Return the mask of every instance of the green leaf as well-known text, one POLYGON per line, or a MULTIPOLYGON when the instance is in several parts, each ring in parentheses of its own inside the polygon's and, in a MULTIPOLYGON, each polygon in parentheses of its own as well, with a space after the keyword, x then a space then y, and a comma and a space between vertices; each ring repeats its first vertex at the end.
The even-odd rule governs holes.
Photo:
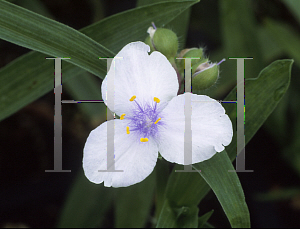
POLYGON ((198 228, 205 228, 205 225, 211 216, 213 214, 214 210, 212 210, 206 213, 200 217, 198 219, 198 228))
MULTIPOLYGON (((192 5, 198 2, 198 0, 191 0, 181 1, 175 0, 171 2, 155 4, 123 12, 104 19, 79 31, 108 48, 114 52, 118 52, 123 46, 130 42, 140 40, 144 40, 147 34, 146 30, 154 19, 159 27, 175 18, 178 14, 192 5)), ((0 69, 0 120, 2 120, 53 89, 54 79, 53 75, 54 69, 53 64, 53 60, 45 60, 45 55, 37 52, 31 52, 17 59, 6 66, 0 69)), ((62 67, 62 83, 66 82, 76 76, 82 74, 84 70, 68 63, 63 60, 62 67)), ((106 65, 101 66, 97 56, 98 65, 101 67, 100 77, 104 78, 106 70, 106 65)), ((93 98, 96 100, 102 98, 93 98)))
POLYGON ((171 204, 168 199, 166 199, 156 227, 157 228, 197 228, 198 224, 198 214, 199 210, 197 206, 182 206, 180 207, 176 206, 172 206, 172 202, 171 204))
POLYGON ((168 199, 165 199, 163 207, 157 223, 156 228, 175 228, 177 227, 177 223, 176 214, 174 210, 171 207, 168 199))
MULTIPOLYGON (((292 100, 296 100, 300 102, 299 98, 298 93, 293 93, 292 89, 294 87, 298 89, 297 84, 293 85, 292 85, 281 100, 276 108, 268 118, 264 124, 264 127, 267 132, 276 139, 277 143, 281 145, 282 146, 286 144, 290 145, 291 147, 291 142, 293 141, 290 135, 285 133, 287 133, 289 129, 289 123, 291 123, 291 120, 286 118, 287 113, 289 109, 290 104, 294 103, 293 102, 292 100), (276 131, 274 131, 274 126, 276 126, 276 131)), ((293 112, 295 116, 297 116, 298 119, 297 113, 293 112)), ((297 125, 297 123, 295 123, 295 128, 297 125)))
MULTIPOLYGON (((253 78, 257 76, 259 72, 263 67, 262 62, 262 57, 260 45, 257 35, 257 27, 255 21, 255 16, 254 11, 252 8, 252 1, 229 0, 231 1, 219 1, 220 7, 220 19, 223 36, 224 47, 226 56, 230 55, 230 57, 253 57, 255 61, 249 62, 247 64, 247 73, 246 78, 253 78)), ((226 63, 227 66, 222 67, 229 68, 234 69, 234 64, 226 63)))
POLYGON ((176 164, 169 178, 167 185, 166 192, 165 196, 172 202, 176 203, 177 206, 186 206, 195 205, 199 204, 200 200, 203 199, 210 189, 210 188, 197 172, 192 172, 188 173, 184 172, 175 172, 175 170, 182 170, 182 166, 176 164))
POLYGON ((26 9, 34 12, 43 16, 47 17, 51 19, 54 19, 54 17, 42 1, 38 0, 17 0, 13 2, 15 3, 14 4, 18 5, 26 9))
POLYGON ((193 167, 198 170, 201 170, 200 174, 211 188, 215 194, 219 201, 230 223, 233 228, 250 228, 250 217, 248 209, 240 182, 236 172, 227 172, 230 170, 235 170, 225 150, 220 153, 218 153, 208 160, 200 163, 194 164, 193 167))
MULTIPOLYGON (((217 51, 219 55, 215 61, 219 61, 224 58, 233 57, 252 57, 255 59, 249 62, 248 60, 245 66, 245 78, 255 78, 263 67, 263 59, 262 50, 260 46, 258 28, 255 18, 255 13, 253 9, 253 1, 228 0, 230 1, 218 1, 220 13, 220 23, 222 34, 222 43, 221 52, 217 51)), ((236 84, 236 72, 235 74, 236 65, 234 61, 229 60, 221 66, 221 76, 218 80, 218 91, 224 91, 220 98, 224 97, 224 94, 229 92, 227 91, 236 84)), ((210 94, 214 97, 213 90, 210 94)))
POLYGON ((264 63, 269 63, 273 61, 274 61, 275 57, 279 57, 283 55, 285 52, 284 48, 281 46, 277 44, 277 43, 264 27, 260 26, 262 27, 257 28, 257 35, 259 39, 262 52, 261 52, 263 57, 263 59, 262 57, 264 63))
MULTIPOLYGON (((279 60, 275 61, 261 71, 258 77, 254 79, 249 79, 245 80, 245 143, 247 144, 273 111, 289 87, 291 74, 292 63, 295 61, 286 59, 288 60, 279 60)), ((232 121, 235 131, 236 127, 236 122, 234 121, 236 116, 236 107, 231 104, 223 104, 227 113, 232 121)), ((233 139, 230 145, 226 147, 229 156, 232 161, 236 158, 236 132, 234 131, 233 139)), ((236 87, 228 95, 224 100, 227 101, 236 100, 236 87)))
POLYGON ((257 47, 257 42, 255 38, 255 22, 254 13, 252 9, 251 2, 235 0, 229 1, 219 1, 220 6, 222 29, 224 41, 226 49, 232 52, 226 52, 235 57, 242 55, 242 56, 249 52, 248 56, 257 55, 256 53, 259 53, 259 47, 257 47))
POLYGON ((118 52, 125 44, 135 41, 144 41, 148 34, 147 29, 151 26, 151 22, 155 22, 157 27, 163 27, 170 22, 184 11, 201 0, 167 0, 169 1, 160 2, 140 7, 120 13, 104 19, 98 23, 92 25, 85 28, 81 32, 87 35, 96 41, 97 41, 114 52, 118 52), (101 31, 95 31, 95 29, 101 29, 101 31))
POLYGON ((113 57, 114 53, 104 47, 89 37, 68 26, 45 17, 8 2, 0 0, 0 38, 18 45, 37 51, 44 53, 50 57, 69 57, 72 59, 66 61, 70 62, 96 75, 105 74, 105 70, 106 63, 97 59, 101 56, 113 57))
POLYGON ((205 224, 204 222, 203 228, 216 228, 210 224, 211 223, 206 222, 205 224))
POLYGON ((102 222, 105 218, 105 214, 112 202, 113 198, 113 192, 114 190, 110 188, 106 188, 102 185, 98 185, 91 183, 87 179, 81 170, 76 181, 73 186, 69 195, 67 199, 59 220, 58 227, 61 228, 66 228, 77 227, 81 228, 98 227, 102 222))
MULTIPOLYGON (((176 165, 168 181, 166 192, 166 197, 169 202, 177 206, 185 206, 198 205, 208 192, 211 185, 224 210, 232 225, 250 226, 249 220, 247 212, 247 207, 244 202, 243 193, 236 175, 237 174, 226 172, 232 168, 231 162, 236 158, 236 136, 234 131, 232 142, 226 149, 228 153, 230 160, 229 160, 225 151, 217 154, 209 160, 193 165, 201 170, 201 174, 203 178, 196 173, 192 173, 174 172, 174 170, 180 170, 182 166, 176 165), (233 206, 225 200, 226 198, 231 199, 233 193, 243 202, 233 206), (220 191, 221 187, 225 190, 230 190, 234 189, 234 193, 229 192, 228 196, 224 197, 220 191), (214 183, 221 177, 229 182, 224 184, 222 179, 219 183, 214 183), (219 175, 222 169, 223 175, 219 175)), ((260 75, 255 79, 246 79, 245 88, 246 119, 245 126, 245 143, 247 144, 275 108, 280 100, 287 90, 289 85, 293 60, 279 60, 274 62, 261 71, 260 75)), ((236 123, 236 109, 234 104, 223 104, 234 126, 236 123)), ((225 101, 236 100, 236 88, 234 88, 228 96, 224 99, 225 101)), ((164 219, 164 221, 169 221, 169 225, 172 225, 171 219, 164 219)), ((167 210, 163 208, 161 215, 167 210)))
POLYGON ((120 228, 144 228, 150 214, 151 207, 153 203, 153 197, 155 185, 155 170, 153 173, 140 183, 136 184, 132 186, 123 188, 119 188, 116 190, 115 205, 115 227, 120 228))
MULTIPOLYGON (((14 113, 31 102, 32 102, 53 89, 54 81, 54 60, 45 60, 45 55, 37 52, 31 52, 24 55, 0 69, 0 121, 14 113)), ((85 72, 84 70, 62 61, 62 82, 66 82, 70 78, 77 76, 85 72)), ((102 98, 94 98, 95 100, 102 98)))
POLYGON ((167 183, 169 176, 170 170, 169 166, 170 166, 169 162, 161 158, 161 159, 158 160, 155 167, 156 173, 156 195, 155 197, 156 201, 155 208, 156 206, 155 213, 155 219, 158 219, 159 216, 164 204, 165 196, 165 192, 167 183))
MULTIPOLYGON (((243 191, 237 175, 235 172, 228 172, 228 170, 235 170, 225 150, 220 153, 215 154, 211 159, 193 165, 193 168, 202 171, 198 173, 173 172, 169 180, 166 193, 166 198, 176 206, 197 206, 199 202, 199 197, 206 195, 209 189, 207 185, 213 190, 221 205, 229 220, 232 227, 250 227, 250 218, 243 191), (194 188, 199 188, 203 185, 202 192, 194 192, 194 188), (177 183, 183 181, 182 177, 189 180, 181 184, 177 183), (201 175, 203 179, 199 178, 199 174, 201 175), (195 181, 190 181, 192 177, 195 181), (192 183, 196 182, 197 186, 192 183)), ((175 170, 182 170, 184 166, 176 165, 175 170)), ((157 224, 161 224, 160 220, 157 224)), ((163 220, 160 216, 161 221, 163 220)), ((164 212, 163 208, 162 212, 164 212)))
POLYGON ((300 24, 300 1, 298 0, 283 0, 283 1, 294 15, 297 19, 300 24))
POLYGON ((278 46, 282 48, 287 55, 291 58, 295 59, 295 63, 299 66, 300 66, 300 34, 296 32, 294 28, 287 24, 270 19, 266 19, 264 22, 264 26, 268 33, 269 33, 270 39, 274 40, 278 46))
POLYGON ((298 187, 290 187, 288 188, 281 188, 268 191, 270 192, 264 193, 259 193, 255 195, 255 200, 260 201, 273 201, 271 202, 277 201, 292 200, 290 199, 299 197, 300 193, 300 188, 298 187))

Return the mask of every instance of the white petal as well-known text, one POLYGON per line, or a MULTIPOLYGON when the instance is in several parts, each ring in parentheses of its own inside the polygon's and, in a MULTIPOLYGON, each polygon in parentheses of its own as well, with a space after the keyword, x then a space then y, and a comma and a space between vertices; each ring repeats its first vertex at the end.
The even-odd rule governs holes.
MULTIPOLYGON (((197 163, 211 158, 216 152, 220 152, 224 150, 224 146, 228 146, 231 141, 233 133, 232 124, 224 109, 220 103, 208 97, 209 96, 191 94, 192 102, 192 115, 191 119, 192 131, 192 164, 197 163)), ((184 110, 185 94, 173 98, 162 112, 164 119, 160 121, 164 123, 159 130, 160 136, 159 147, 159 151, 166 160, 180 164, 184 164, 184 142, 185 120, 184 110)))
MULTIPOLYGON (((86 177, 91 181, 98 184, 104 182, 104 186, 111 187, 124 187, 138 183, 145 179, 153 170, 156 164, 158 153, 158 149, 157 144, 153 141, 149 140, 149 142, 141 142, 137 135, 126 133, 126 120, 114 120, 115 124, 114 146, 115 148, 115 170, 123 170, 123 172, 100 172, 97 170, 107 170, 107 122, 102 124, 91 132, 85 144, 83 159, 83 166, 86 177)), ((108 122, 114 122, 112 120, 108 122)))
POLYGON ((129 100, 132 96, 136 96, 139 102, 152 101, 154 97, 159 98, 162 103, 167 102, 177 95, 179 86, 176 72, 170 63, 164 55, 158 52, 153 52, 150 56, 148 53, 150 50, 149 46, 142 42, 134 42, 127 45, 118 53, 114 59, 115 60, 115 68, 113 68, 113 64, 104 80, 103 80, 101 88, 102 94, 102 98, 107 106, 107 78, 113 76, 113 70, 115 71, 114 86, 114 109, 108 104, 109 109, 120 115, 127 112, 128 113, 131 105, 129 100), (118 57, 122 57, 122 59, 117 59, 118 57))

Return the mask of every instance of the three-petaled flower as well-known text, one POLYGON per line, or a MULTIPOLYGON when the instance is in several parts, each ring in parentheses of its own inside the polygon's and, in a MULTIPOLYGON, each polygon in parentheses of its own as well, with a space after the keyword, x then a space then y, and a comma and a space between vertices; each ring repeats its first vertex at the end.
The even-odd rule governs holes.
MULTIPOLYGON (((97 183, 104 182, 104 186, 121 187, 132 185, 142 181, 152 172, 156 164, 159 152, 167 161, 184 164, 184 145, 185 117, 184 110, 186 94, 177 95, 179 86, 176 72, 164 55, 156 51, 149 55, 150 47, 142 42, 134 42, 125 46, 115 57, 116 62, 115 67, 111 67, 101 86, 103 100, 110 110, 118 115, 120 119, 111 120, 102 124, 92 131, 87 139, 84 149, 83 166, 86 177, 92 182, 97 183), (107 122, 114 122, 114 162, 116 170, 123 170, 123 172, 98 172, 107 169, 107 138, 111 137, 107 132, 107 122), (114 77, 114 107, 107 103, 107 82, 110 77, 114 77), (123 58, 117 61, 118 56, 123 58)), ((191 119, 192 145, 192 164, 209 159, 217 152, 221 152, 231 141, 233 133, 232 124, 224 109, 220 103, 204 95, 191 94, 191 106, 192 110, 191 119)))

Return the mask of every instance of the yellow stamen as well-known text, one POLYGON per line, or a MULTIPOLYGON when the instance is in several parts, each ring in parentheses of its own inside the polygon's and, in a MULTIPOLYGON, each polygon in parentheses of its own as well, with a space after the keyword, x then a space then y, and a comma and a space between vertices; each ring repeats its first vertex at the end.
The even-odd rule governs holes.
POLYGON ((148 142, 148 138, 140 138, 140 141, 143 142, 148 142))
POLYGON ((132 96, 130 100, 130 101, 134 101, 134 100, 136 97, 137 96, 132 96))
POLYGON ((161 119, 162 118, 158 118, 154 124, 157 124, 161 119))
POLYGON ((122 114, 120 117, 121 121, 122 119, 123 121, 125 114, 122 114))
POLYGON ((126 128, 127 132, 127 134, 131 134, 130 133, 128 125, 126 128))
POLYGON ((154 97, 154 101, 158 103, 161 101, 156 97, 154 97))

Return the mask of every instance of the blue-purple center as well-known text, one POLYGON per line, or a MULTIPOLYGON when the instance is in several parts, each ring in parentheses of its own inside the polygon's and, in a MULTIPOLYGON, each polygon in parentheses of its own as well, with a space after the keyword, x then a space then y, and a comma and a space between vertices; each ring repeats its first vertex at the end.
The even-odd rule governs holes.
POLYGON ((134 132, 138 134, 140 138, 144 138, 155 137, 157 136, 158 128, 160 127, 158 126, 162 124, 161 120, 157 121, 160 118, 159 113, 158 105, 156 102, 140 104, 136 98, 132 103, 133 107, 132 112, 127 117, 130 121, 128 127, 129 125, 129 128, 130 132, 134 132))

